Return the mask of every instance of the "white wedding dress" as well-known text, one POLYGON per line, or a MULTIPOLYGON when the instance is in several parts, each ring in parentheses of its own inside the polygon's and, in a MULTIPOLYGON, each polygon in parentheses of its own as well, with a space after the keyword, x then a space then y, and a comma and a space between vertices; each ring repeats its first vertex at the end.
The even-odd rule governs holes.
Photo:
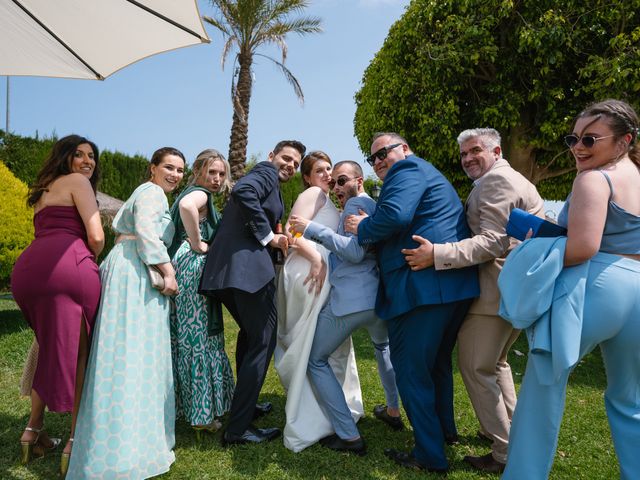
MULTIPOLYGON (((309 272, 310 262, 296 252, 288 254, 278 280, 278 326, 277 343, 274 354, 274 363, 282 384, 287 392, 286 410, 286 423, 283 434, 285 447, 297 453, 321 439, 334 433, 331 423, 316 399, 313 389, 306 373, 309 356, 316 328, 318 314, 326 302, 330 289, 329 280, 325 279, 321 293, 317 296, 308 292, 308 285, 304 286, 303 282, 309 272)), ((350 336, 330 357, 330 364, 342 386, 345 397, 355 421, 359 420, 364 413, 361 391, 352 341, 350 336)), ((336 230, 340 219, 340 214, 329 198, 316 214, 312 220, 336 230)), ((328 265, 328 252, 323 246, 313 243, 328 265)))

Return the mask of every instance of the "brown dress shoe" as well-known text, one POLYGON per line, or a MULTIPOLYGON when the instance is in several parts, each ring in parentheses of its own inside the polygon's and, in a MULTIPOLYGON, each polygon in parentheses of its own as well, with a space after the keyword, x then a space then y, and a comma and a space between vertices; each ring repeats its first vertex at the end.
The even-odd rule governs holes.
POLYGON ((477 469, 489 473, 501 473, 504 471, 506 464, 498 461, 494 459, 491 453, 481 456, 465 456, 464 460, 472 466, 477 469))

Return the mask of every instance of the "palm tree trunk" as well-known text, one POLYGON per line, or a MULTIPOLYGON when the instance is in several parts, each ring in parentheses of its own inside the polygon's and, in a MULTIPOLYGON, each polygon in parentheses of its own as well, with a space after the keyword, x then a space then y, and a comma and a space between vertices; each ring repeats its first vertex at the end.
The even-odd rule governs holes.
POLYGON ((235 94, 233 100, 233 118, 231 130, 229 149, 229 161, 233 180, 241 178, 244 174, 248 137, 248 126, 249 108, 252 90, 252 79, 251 75, 252 57, 251 53, 246 54, 240 53, 238 56, 239 66, 238 81, 235 94))

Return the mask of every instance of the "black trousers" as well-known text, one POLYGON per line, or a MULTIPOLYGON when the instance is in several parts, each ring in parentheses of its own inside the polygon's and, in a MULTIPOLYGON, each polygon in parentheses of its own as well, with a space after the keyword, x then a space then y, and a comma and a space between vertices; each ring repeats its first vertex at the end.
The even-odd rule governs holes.
POLYGON ((236 353, 236 370, 237 380, 227 428, 228 433, 240 435, 249 427, 253 419, 256 403, 266 375, 270 360, 274 350, 276 341, 277 312, 275 296, 276 290, 275 281, 273 280, 256 292, 250 293, 233 288, 215 291, 215 297, 225 305, 240 328, 237 340, 236 353))

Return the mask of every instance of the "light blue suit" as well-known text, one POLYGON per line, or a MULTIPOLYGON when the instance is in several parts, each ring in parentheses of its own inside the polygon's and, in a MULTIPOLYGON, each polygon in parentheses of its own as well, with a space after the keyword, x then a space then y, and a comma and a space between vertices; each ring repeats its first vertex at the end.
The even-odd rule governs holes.
POLYGON ((623 480, 637 479, 640 475, 640 456, 637 451, 640 440, 640 313, 640 262, 601 251, 583 264, 563 268, 566 237, 555 239, 536 238, 524 242, 508 257, 499 279, 502 298, 501 313, 512 322, 524 326, 539 317, 527 330, 530 352, 512 424, 506 469, 502 478, 506 480, 532 479, 541 480, 548 478, 552 465, 565 403, 567 382, 571 371, 584 356, 599 344, 607 375, 607 388, 604 395, 606 409, 623 480))
POLYGON ((343 221, 347 215, 356 214, 361 209, 371 215, 375 211, 376 203, 365 194, 347 200, 337 233, 322 225, 312 222, 305 228, 304 237, 322 245, 331 252, 329 258, 330 268, 329 281, 331 285, 329 300, 319 315, 308 366, 308 374, 320 402, 328 413, 336 434, 345 441, 360 435, 351 415, 342 390, 328 362, 329 357, 353 331, 360 327, 367 327, 374 345, 377 363, 388 406, 396 409, 399 404, 394 372, 391 364, 387 329, 385 324, 374 312, 379 280, 375 255, 358 244, 355 235, 345 233, 343 221))

